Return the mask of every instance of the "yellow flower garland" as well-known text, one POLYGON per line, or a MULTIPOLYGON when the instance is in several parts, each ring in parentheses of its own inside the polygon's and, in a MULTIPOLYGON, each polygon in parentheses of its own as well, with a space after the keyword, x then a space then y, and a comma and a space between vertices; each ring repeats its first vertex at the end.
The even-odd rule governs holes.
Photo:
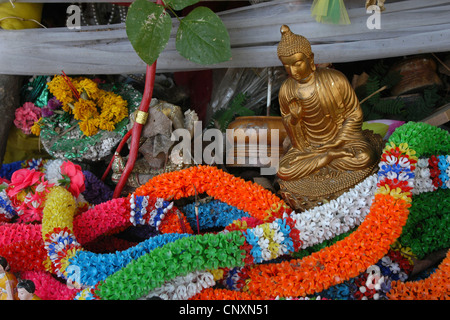
POLYGON ((45 237, 48 233, 52 232, 56 228, 63 228, 67 227, 68 229, 73 230, 73 216, 77 208, 75 200, 71 193, 66 189, 60 186, 54 186, 51 190, 47 197, 45 208, 43 209, 43 213, 42 236, 45 237))
POLYGON ((80 250, 82 250, 81 246, 74 240, 72 246, 65 245, 62 251, 58 251, 57 245, 59 240, 58 237, 63 237, 68 238, 73 235, 73 217, 77 209, 77 204, 72 194, 66 188, 59 186, 55 186, 50 191, 47 197, 46 204, 43 212, 42 235, 46 249, 49 253, 49 255, 44 263, 46 270, 50 272, 54 271, 58 274, 67 278, 68 274, 66 269, 69 265, 69 260, 80 250), (52 257, 52 251, 57 251, 52 257))
POLYGON ((67 112, 74 115, 75 119, 80 121, 79 126, 84 135, 89 136, 95 135, 100 130, 113 131, 116 124, 125 119, 128 115, 127 101, 123 99, 120 95, 100 89, 93 80, 86 78, 81 78, 73 79, 68 77, 66 82, 63 76, 57 75, 47 84, 49 90, 62 104, 62 109, 67 112), (73 85, 72 89, 67 80, 73 85))

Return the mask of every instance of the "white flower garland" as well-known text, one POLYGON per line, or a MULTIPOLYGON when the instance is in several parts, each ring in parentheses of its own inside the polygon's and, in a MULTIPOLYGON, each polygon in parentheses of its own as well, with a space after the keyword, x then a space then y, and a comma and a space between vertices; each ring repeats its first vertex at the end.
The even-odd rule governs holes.
MULTIPOLYGON (((437 188, 432 184, 432 180, 430 176, 429 158, 422 158, 418 160, 414 175, 401 171, 397 173, 390 171, 385 174, 381 173, 370 176, 350 190, 339 197, 325 204, 300 213, 292 212, 290 216, 296 223, 295 227, 300 231, 300 239, 303 243, 302 248, 303 249, 333 238, 352 229, 360 224, 368 213, 376 190, 378 181, 385 177, 389 179, 397 179, 400 181, 407 181, 409 186, 413 187, 412 194, 417 195, 426 192, 435 191, 437 188)), ((392 156, 387 158, 387 161, 380 161, 379 166, 381 169, 384 164, 389 166, 397 162, 401 168, 405 168, 411 165, 406 158, 398 159, 392 156)), ((450 156, 447 156, 447 162, 450 162, 450 156)), ((450 179, 446 183, 450 188, 450 179)), ((450 174, 450 166, 446 170, 450 174)))
POLYGON ((204 271, 197 271, 188 274, 185 276, 179 276, 170 281, 168 281, 162 286, 149 292, 145 297, 138 299, 141 300, 149 299, 156 296, 164 300, 186 300, 192 297, 204 289, 214 286, 215 284, 214 276, 210 272, 204 271))
POLYGON ((417 164, 416 163, 414 188, 411 192, 415 195, 425 192, 435 191, 437 188, 433 185, 430 173, 429 162, 428 158, 419 158, 417 164))
POLYGON ((370 176, 350 190, 346 192, 336 199, 332 200, 328 203, 322 205, 300 213, 292 212, 290 216, 295 222, 295 226, 300 232, 300 239, 303 243, 302 248, 303 249, 333 238, 352 229, 361 223, 369 212, 372 202, 373 196, 377 188, 377 175, 375 174, 370 176))

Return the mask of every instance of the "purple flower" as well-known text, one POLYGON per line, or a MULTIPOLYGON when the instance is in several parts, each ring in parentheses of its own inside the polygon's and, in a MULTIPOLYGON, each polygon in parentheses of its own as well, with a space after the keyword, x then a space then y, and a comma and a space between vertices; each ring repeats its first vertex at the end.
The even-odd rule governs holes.
POLYGON ((54 114, 53 111, 61 107, 62 105, 62 103, 54 97, 48 100, 47 106, 43 107, 42 109, 42 113, 43 117, 49 117, 53 115, 54 114))
POLYGON ((106 185, 103 181, 98 178, 91 172, 87 170, 84 170, 83 173, 85 177, 85 185, 86 187, 84 192, 82 192, 83 195, 88 202, 95 205, 112 199, 113 194, 113 190, 106 185))
POLYGON ((62 105, 62 103, 55 97, 54 97, 48 100, 47 107, 51 110, 55 110, 61 107, 62 105))

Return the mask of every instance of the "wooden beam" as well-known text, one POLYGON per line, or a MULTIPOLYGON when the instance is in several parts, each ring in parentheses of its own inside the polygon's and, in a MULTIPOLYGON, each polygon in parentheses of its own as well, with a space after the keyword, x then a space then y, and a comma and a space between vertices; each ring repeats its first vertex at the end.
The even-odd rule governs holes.
POLYGON ((450 121, 450 103, 449 103, 445 105, 436 110, 433 114, 426 118, 421 121, 435 126, 440 126, 450 121))

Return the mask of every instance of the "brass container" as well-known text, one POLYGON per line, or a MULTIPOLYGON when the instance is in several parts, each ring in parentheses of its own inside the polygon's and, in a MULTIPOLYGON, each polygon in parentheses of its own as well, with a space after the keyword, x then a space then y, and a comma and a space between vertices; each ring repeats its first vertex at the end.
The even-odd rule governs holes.
POLYGON ((426 56, 420 56, 418 57, 413 57, 405 60, 392 67, 392 71, 398 72, 402 75, 402 79, 391 89, 391 94, 395 96, 411 93, 416 93, 426 88, 434 85, 441 86, 442 82, 437 73, 437 64, 433 59, 426 56))
POLYGON ((233 143, 233 148, 231 152, 227 152, 227 165, 241 167, 264 167, 268 166, 268 159, 261 161, 260 152, 268 156, 272 164, 276 161, 276 164, 283 154, 283 143, 287 136, 286 130, 283 124, 281 116, 247 116, 243 117, 239 117, 229 124, 227 131, 227 139, 229 144, 233 143), (278 135, 273 135, 273 130, 277 130, 278 135))

